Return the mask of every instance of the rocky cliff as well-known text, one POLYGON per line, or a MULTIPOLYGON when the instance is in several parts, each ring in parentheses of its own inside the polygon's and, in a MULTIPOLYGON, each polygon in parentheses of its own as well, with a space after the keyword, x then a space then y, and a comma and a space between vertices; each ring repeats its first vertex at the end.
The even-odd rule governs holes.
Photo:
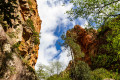
POLYGON ((65 47, 67 47, 69 46, 71 51, 72 59, 69 63, 68 66, 65 71, 60 74, 64 77, 65 77, 65 74, 68 74, 71 79, 74 80, 111 80, 119 80, 120 78, 120 41, 120 16, 118 15, 117 17, 111 18, 104 23, 98 30, 91 28, 83 28, 79 25, 75 25, 74 28, 71 29, 67 31, 66 36, 62 36, 62 37, 65 41, 64 43, 65 47), (115 74, 116 73, 118 74, 115 74), (111 78, 113 79, 110 79, 111 78))
POLYGON ((98 30, 92 29, 94 28, 88 28, 90 29, 85 28, 85 29, 78 25, 75 25, 73 29, 68 30, 66 34, 65 43, 71 48, 71 52, 73 59, 73 61, 70 61, 70 62, 67 69, 69 70, 72 63, 78 64, 76 63, 79 61, 83 61, 87 63, 90 67, 93 70, 99 68, 104 68, 108 70, 117 71, 119 74, 120 72, 120 65, 119 58, 120 44, 119 40, 120 28, 120 16, 118 16, 114 18, 109 19, 111 20, 106 21, 106 23, 101 26, 98 30))
POLYGON ((37 79, 34 71, 34 67, 36 63, 38 56, 38 51, 40 42, 39 41, 39 35, 41 27, 41 21, 39 15, 38 16, 37 4, 36 0, 15 0, 15 2, 10 0, 5 0, 3 4, 4 4, 3 7, 5 9, 2 9, 1 7, 1 12, 4 10, 4 13, 2 13, 0 15, 0 80, 35 80, 37 79), (7 4, 16 6, 13 10, 12 8, 11 6, 7 7, 8 10, 9 8, 12 13, 5 13, 5 10, 7 4), (8 14, 9 14, 8 19, 9 17, 10 21, 8 21, 7 17, 4 17, 8 14), (12 18, 14 16, 17 18, 12 18), (14 2, 15 4, 12 3, 14 2), (13 13, 12 10, 14 11, 13 13))
POLYGON ((19 48, 21 56, 24 57, 25 60, 28 60, 30 65, 34 68, 35 65, 38 57, 39 41, 39 35, 41 27, 41 21, 39 17, 37 8, 37 4, 36 0, 21 0, 19 1, 20 5, 20 6, 18 10, 20 11, 21 18, 21 22, 23 19, 23 23, 26 23, 25 25, 23 24, 23 31, 21 39, 21 42, 19 48))
POLYGON ((67 37, 66 40, 68 38, 69 39, 67 43, 71 48, 72 54, 73 52, 73 57, 75 61, 82 60, 88 63, 89 64, 91 64, 90 56, 93 55, 94 56, 96 49, 97 41, 96 37, 97 33, 97 30, 93 29, 88 29, 90 30, 85 29, 78 25, 75 25, 73 29, 67 31, 67 34, 66 32, 67 37), (74 45, 76 46, 73 46, 74 45))

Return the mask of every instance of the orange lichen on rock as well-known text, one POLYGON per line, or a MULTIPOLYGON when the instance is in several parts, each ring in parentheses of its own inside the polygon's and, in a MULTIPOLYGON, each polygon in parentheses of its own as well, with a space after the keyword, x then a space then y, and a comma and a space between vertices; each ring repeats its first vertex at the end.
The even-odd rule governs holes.
POLYGON ((40 19, 37 8, 37 4, 36 0, 24 0, 26 1, 21 0, 20 3, 20 12, 24 21, 22 22, 27 22, 25 21, 30 20, 33 22, 34 28, 34 32, 31 28, 30 30, 30 26, 26 25, 23 25, 26 27, 23 27, 23 31, 22 40, 19 47, 20 53, 23 58, 29 62, 29 65, 33 67, 33 69, 37 61, 38 55, 39 44, 35 45, 32 37, 33 32, 41 33, 40 32, 41 27, 41 23, 42 21, 40 19))

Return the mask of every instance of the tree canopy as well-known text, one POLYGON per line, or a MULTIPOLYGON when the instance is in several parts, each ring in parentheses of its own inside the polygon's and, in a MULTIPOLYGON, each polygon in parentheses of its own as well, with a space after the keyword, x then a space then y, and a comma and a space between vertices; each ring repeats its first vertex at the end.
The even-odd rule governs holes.
POLYGON ((69 16, 70 19, 74 18, 73 19, 80 17, 85 19, 88 20, 89 25, 92 25, 92 27, 94 22, 98 28, 101 24, 101 23, 103 24, 110 18, 115 17, 119 15, 120 15, 120 0, 70 0, 70 3, 73 3, 74 7, 69 11, 65 12, 67 13, 71 16, 69 16))
MULTIPOLYGON (((53 61, 52 63, 51 61, 49 65, 47 65, 39 64, 38 67, 37 74, 38 78, 42 79, 40 80, 45 79, 46 80, 46 79, 53 76, 54 75, 58 75, 56 77, 59 75, 62 70, 64 66, 60 61, 53 61)), ((51 80, 51 79, 47 79, 49 80, 51 80)), ((55 80, 56 80, 56 79, 55 78, 55 80)))

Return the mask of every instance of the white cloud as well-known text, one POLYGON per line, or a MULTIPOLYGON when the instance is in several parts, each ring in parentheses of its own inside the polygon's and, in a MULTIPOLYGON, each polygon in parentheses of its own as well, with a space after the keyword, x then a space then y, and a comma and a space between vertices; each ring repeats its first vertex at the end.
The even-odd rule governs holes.
POLYGON ((85 19, 79 18, 80 21, 83 23, 80 26, 84 28, 86 27, 88 27, 88 22, 85 19), (81 21, 82 20, 82 21, 81 21))
MULTIPOLYGON (((60 38, 56 36, 55 37, 54 33, 58 25, 60 27, 65 27, 68 25, 66 24, 73 23, 71 24, 75 25, 75 21, 72 21, 72 22, 67 18, 68 16, 69 15, 65 14, 66 11, 71 9, 73 6, 73 5, 69 3, 69 4, 64 5, 66 6, 61 6, 63 5, 63 1, 65 0, 39 0, 37 1, 38 5, 38 10, 40 17, 42 21, 41 30, 41 36, 39 49, 39 53, 37 63, 36 65, 40 63, 46 65, 48 65, 48 63, 55 55, 59 53, 59 50, 58 52, 55 45, 56 41, 60 38), (64 26, 60 26, 60 24, 64 24, 64 26), (49 4, 47 3, 48 1, 49 3, 49 4)), ((67 50, 63 51, 62 51, 60 55, 60 59, 59 60, 63 62, 64 65, 65 63, 66 67, 68 63, 71 58, 69 57, 68 59, 67 54, 68 54, 67 50)), ((79 20, 82 21, 81 17, 79 20)), ((37 69, 37 66, 34 67, 37 69)), ((74 26, 70 26, 68 27, 72 27, 74 26)))
MULTIPOLYGON (((59 51, 57 51, 55 44, 58 39, 58 37, 54 35, 54 33, 58 25, 60 25, 62 22, 65 26, 69 23, 71 22, 67 19, 67 15, 65 14, 64 14, 67 10, 71 9, 72 5, 71 4, 65 5, 67 6, 62 6, 63 2, 63 0, 38 0, 37 2, 38 4, 38 9, 40 17, 42 21, 41 30, 41 36, 40 43, 41 43, 39 47, 40 47, 39 52, 38 61, 37 59, 37 64, 41 63, 47 65, 48 65, 48 63, 55 55, 59 53, 59 51), (50 5, 47 4, 47 1, 49 1, 49 3, 50 5)), ((67 52, 64 53, 63 51, 62 53, 66 54, 67 52)), ((37 65, 36 68, 37 70, 37 65)), ((73 23, 75 23, 74 21, 73 23)))
POLYGON ((66 48, 62 47, 62 50, 64 51, 61 52, 59 61, 63 63, 63 65, 65 65, 63 69, 64 70, 68 64, 71 59, 72 61, 72 57, 71 56, 67 56, 71 54, 67 52, 70 52, 70 49, 68 47, 65 51, 64 49, 66 48))

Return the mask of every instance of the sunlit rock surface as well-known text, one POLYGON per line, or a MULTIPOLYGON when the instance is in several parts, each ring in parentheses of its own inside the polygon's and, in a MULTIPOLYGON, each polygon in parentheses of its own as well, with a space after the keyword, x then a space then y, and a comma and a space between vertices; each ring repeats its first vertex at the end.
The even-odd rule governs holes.
MULTIPOLYGON (((77 43, 79 46, 80 44, 81 50, 85 55, 83 58, 76 58, 78 59, 74 58, 77 60, 82 60, 88 63, 89 64, 91 64, 90 57, 90 55, 93 55, 94 56, 96 48, 97 40, 96 39, 97 31, 94 29, 89 29, 88 31, 81 27, 82 26, 77 25, 76 24, 72 30, 68 30, 66 34, 68 36, 66 37, 71 37, 71 35, 74 35, 76 40, 75 43, 77 43)), ((73 53, 74 56, 78 54, 74 53, 73 53)))
MULTIPOLYGON (((17 8, 13 9, 15 10, 14 16, 18 16, 18 19, 13 20, 12 18, 11 20, 13 25, 11 26, 13 27, 8 26, 5 30, 4 27, 6 26, 0 24, 0 80, 37 80, 37 78, 34 71, 34 67, 36 63, 38 56, 39 43, 37 44, 34 43, 33 35, 36 33, 40 34, 41 24, 42 20, 41 22, 39 15, 38 16, 37 4, 36 0, 17 0, 17 5, 16 3, 17 8)), ((7 24, 6 22, 3 23, 7 24)))

